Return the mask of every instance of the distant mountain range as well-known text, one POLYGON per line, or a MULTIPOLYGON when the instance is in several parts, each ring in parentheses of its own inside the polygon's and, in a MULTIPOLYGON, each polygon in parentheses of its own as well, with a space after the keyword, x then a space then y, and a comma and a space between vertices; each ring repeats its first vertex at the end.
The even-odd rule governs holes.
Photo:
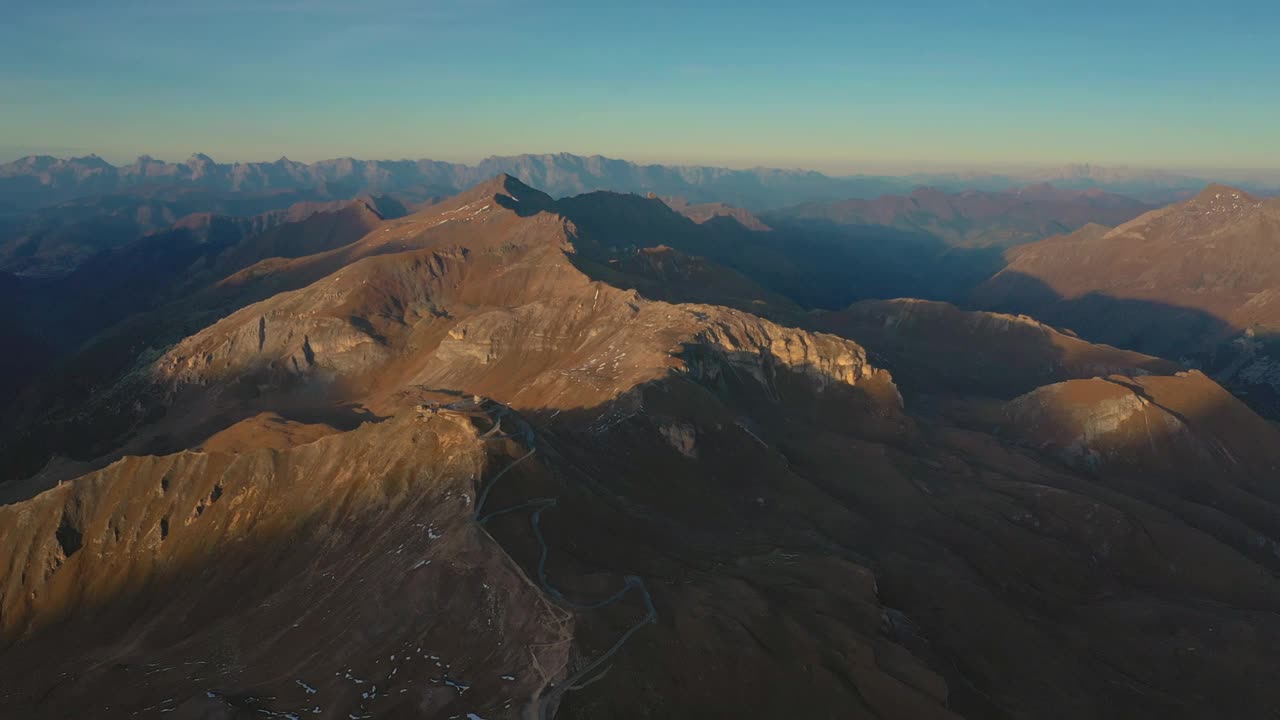
POLYGON ((1081 190, 1061 189, 1048 184, 1039 184, 1014 190, 1000 191, 969 190, 958 193, 948 193, 936 188, 920 188, 907 195, 886 195, 870 200, 856 198, 833 202, 812 202, 767 213, 763 218, 766 223, 779 224, 787 222, 817 228, 830 228, 854 226, 881 226, 934 236, 952 247, 1008 247, 1072 231, 1090 222, 1113 225, 1130 220, 1155 206, 1128 197, 1096 189, 1081 190))
POLYGON ((350 198, 330 198, 327 194, 304 189, 264 193, 243 193, 204 189, 197 187, 173 185, 138 187, 128 192, 82 197, 23 213, 0 216, 0 271, 35 277, 51 277, 65 275, 97 253, 129 243, 143 235, 164 230, 190 216, 209 213, 234 217, 247 217, 274 213, 283 217, 291 206, 313 206, 336 205, 349 202, 350 198))
POLYGON ((746 207, 770 207, 823 198, 833 199, 909 189, 913 182, 904 178, 835 178, 812 171, 769 169, 733 170, 725 168, 645 165, 597 156, 586 157, 567 154, 491 157, 475 165, 426 160, 360 160, 347 158, 301 163, 282 158, 274 162, 221 164, 198 152, 182 163, 170 163, 143 156, 130 165, 115 166, 96 156, 66 159, 35 155, 0 166, 0 203, 20 207, 40 206, 87 195, 126 192, 133 188, 161 185, 191 185, 215 190, 248 193, 312 190, 338 197, 350 197, 360 192, 401 193, 424 198, 452 194, 503 172, 544 188, 557 197, 604 189, 677 196, 696 202, 722 201, 746 207))
MULTIPOLYGON (((199 187, 226 193, 305 192, 329 199, 346 199, 361 193, 394 193, 421 200, 445 197, 499 173, 507 173, 559 197, 599 190, 646 193, 683 198, 692 203, 724 202, 756 211, 813 201, 873 198, 883 194, 905 193, 925 184, 946 191, 969 189, 999 191, 1047 181, 1066 189, 1099 189, 1126 194, 1148 202, 1168 202, 1188 197, 1212 179, 1167 172, 1082 165, 1053 170, 1003 174, 989 173, 830 176, 816 171, 763 168, 739 170, 718 167, 646 165, 598 156, 585 157, 566 153, 491 157, 474 165, 428 160, 363 160, 344 158, 302 163, 282 158, 273 162, 219 163, 200 152, 178 164, 143 156, 131 164, 116 166, 95 155, 68 159, 33 155, 0 166, 0 213, 35 208, 84 196, 128 192, 138 188, 173 185, 199 187)), ((1241 186, 1263 195, 1280 187, 1280 179, 1258 175, 1256 181, 1241 186)))
MULTIPOLYGON (((36 175, 10 176, 11 184, 39 182, 50 193, 65 193, 92 184, 121 186, 110 192, 73 198, 22 212, 0 213, 0 270, 35 279, 66 276, 97 253, 122 246, 143 235, 164 230, 193 212, 245 217, 283 209, 292 204, 339 203, 361 196, 418 208, 455 193, 447 186, 476 171, 463 166, 423 163, 424 173, 379 171, 380 163, 365 163, 358 182, 351 179, 351 168, 281 162, 267 165, 214 166, 197 157, 184 166, 147 161, 123 168, 76 161, 30 164, 36 175), (115 173, 114 179, 102 177, 102 172, 115 173)), ((561 196, 579 195, 578 188, 608 184, 655 198, 660 194, 645 187, 680 189, 684 196, 662 195, 664 203, 697 222, 734 223, 751 230, 789 229, 795 243, 809 244, 814 237, 872 243, 875 254, 906 244, 975 250, 998 249, 1073 231, 1089 223, 1114 225, 1131 219, 1155 206, 1099 189, 1075 190, 1040 184, 1008 190, 947 190, 924 186, 906 194, 879 194, 874 198, 813 199, 774 211, 756 211, 721 201, 693 202, 689 197, 732 196, 749 183, 747 171, 726 171, 718 180, 708 175, 693 185, 680 168, 642 167, 621 162, 556 156, 518 159, 525 175, 555 176, 561 196)), ((755 190, 773 192, 775 198, 831 193, 836 186, 810 183, 815 176, 835 184, 838 179, 812 174, 785 177, 758 170, 773 183, 770 189, 758 184, 755 190)), ((832 297, 815 304, 843 306, 853 297, 832 297)), ((982 261, 975 282, 999 268, 982 261)), ((948 296, 934 289, 925 294, 937 300, 948 296)))

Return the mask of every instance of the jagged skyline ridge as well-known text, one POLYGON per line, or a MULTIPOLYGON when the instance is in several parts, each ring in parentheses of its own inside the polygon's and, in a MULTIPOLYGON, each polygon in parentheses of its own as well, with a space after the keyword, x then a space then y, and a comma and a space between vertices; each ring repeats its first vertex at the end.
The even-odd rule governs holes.
POLYGON ((1230 173, 1195 175, 1171 171, 1085 165, 1007 172, 969 172, 834 176, 811 170, 758 167, 746 169, 690 165, 649 165, 603 156, 581 156, 568 153, 491 156, 475 164, 430 160, 365 160, 341 157, 306 164, 283 157, 271 162, 220 163, 206 153, 193 153, 185 162, 169 162, 145 155, 129 163, 114 164, 95 154, 66 160, 49 156, 30 156, 0 165, 0 194, 39 204, 87 195, 125 191, 130 188, 170 184, 194 184, 227 191, 256 191, 320 187, 339 198, 362 192, 412 192, 438 195, 450 194, 503 171, 561 197, 600 189, 682 197, 693 202, 726 202, 753 209, 768 209, 806 201, 826 199, 871 198, 886 194, 902 194, 924 185, 946 190, 1010 190, 1047 182, 1063 188, 1097 188, 1160 202, 1187 196, 1212 181, 1227 181, 1266 195, 1280 187, 1280 178, 1266 173, 1230 173))

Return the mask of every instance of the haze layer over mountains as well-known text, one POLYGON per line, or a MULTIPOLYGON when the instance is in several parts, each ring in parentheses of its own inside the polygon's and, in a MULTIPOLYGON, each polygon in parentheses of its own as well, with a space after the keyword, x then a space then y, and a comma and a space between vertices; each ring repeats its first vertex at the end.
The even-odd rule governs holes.
MULTIPOLYGON (((585 157, 566 153, 488 158, 474 165, 427 160, 362 160, 343 158, 301 164, 283 157, 274 162, 220 163, 199 152, 179 164, 142 156, 130 164, 116 166, 95 155, 65 159, 33 155, 0 165, 0 208, 32 208, 88 195, 113 194, 144 187, 189 186, 225 192, 274 192, 303 190, 349 197, 361 192, 451 195, 503 171, 559 197, 597 190, 647 193, 684 198, 691 202, 725 202, 756 211, 809 201, 872 197, 930 186, 945 190, 1006 190, 1046 182, 1063 189, 1101 189, 1159 202, 1197 191, 1210 179, 1175 172, 1077 165, 1054 169, 1011 172, 924 173, 896 176, 867 174, 832 176, 812 171, 765 168, 734 170, 720 167, 647 165, 599 156, 585 157)), ((1280 179, 1266 180, 1265 174, 1247 184, 1251 190, 1263 191, 1280 187, 1280 179)))
POLYGON ((492 159, 473 167, 427 161, 218 164, 200 155, 183 164, 30 158, 0 167, 3 371, 0 432, 0 715, 19 717, 316 718, 1153 718, 1270 717, 1280 705, 1272 677, 1280 656, 1280 344, 1277 201, 1233 187, 1098 172, 1045 184, 990 178, 959 184, 783 171, 670 168, 560 155, 492 159))

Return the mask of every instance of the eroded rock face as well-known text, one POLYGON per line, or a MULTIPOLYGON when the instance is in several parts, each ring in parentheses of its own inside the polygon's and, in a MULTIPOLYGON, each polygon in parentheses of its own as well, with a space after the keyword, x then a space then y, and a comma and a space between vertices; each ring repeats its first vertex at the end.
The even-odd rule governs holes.
POLYGON ((750 374, 763 384, 767 383, 771 368, 775 364, 811 378, 821 388, 833 382, 851 386, 879 372, 868 364, 865 351, 853 342, 833 336, 809 333, 775 325, 741 313, 731 313, 708 307, 704 310, 710 321, 696 336, 697 340, 725 356, 734 367, 750 374))
POLYGON ((669 423, 661 426, 659 430, 673 448, 690 459, 697 459, 697 446, 696 429, 692 424, 684 423, 669 423))
POLYGON ((487 446, 465 416, 443 413, 424 421, 395 419, 281 450, 186 452, 164 457, 130 457, 0 512, 0 536, 12 561, 0 577, 7 709, 25 708, 27 717, 56 717, 91 709, 100 717, 128 716, 149 707, 182 718, 253 712, 339 717, 405 713, 435 716, 535 706, 548 683, 565 674, 573 626, 473 519, 477 484, 491 464, 512 462, 498 447, 487 446), (73 640, 94 664, 68 663, 64 643, 73 640), (75 672, 72 687, 46 688, 59 667, 75 672))
POLYGON ((1092 467, 1101 462, 1104 455, 1123 449, 1138 434, 1154 432, 1162 436, 1188 433, 1177 418, 1157 407, 1125 385, 1098 378, 1087 380, 1069 381, 1046 386, 1011 401, 1007 407, 1008 425, 1019 437, 1039 446, 1054 448, 1070 461, 1092 467))

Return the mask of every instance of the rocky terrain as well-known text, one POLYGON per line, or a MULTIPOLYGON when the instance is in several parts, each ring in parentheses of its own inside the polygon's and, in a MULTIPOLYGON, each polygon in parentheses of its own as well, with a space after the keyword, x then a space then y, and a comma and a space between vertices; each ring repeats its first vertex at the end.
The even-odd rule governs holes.
POLYGON ((814 314, 745 265, 728 267, 711 254, 733 240, 650 199, 599 192, 559 201, 504 174, 402 218, 384 218, 350 242, 268 243, 252 262, 198 288, 179 289, 130 327, 146 338, 185 319, 191 330, 113 372, 72 401, 27 395, 39 412, 11 412, 0 457, 0 672, 0 714, 20 717, 567 718, 796 717, 883 718, 1271 717, 1280 704, 1270 679, 1279 647, 1280 432, 1207 377, 1156 357, 1091 343, 1031 319, 917 301, 870 302, 814 314))
POLYGON ((38 279, 0 275, 0 295, 17 311, 5 319, 18 349, 12 370, 0 376, 0 405, 44 367, 63 362, 69 354, 86 359, 74 374, 91 382, 104 373, 113 373, 147 347, 173 342, 201 325, 209 314, 224 314, 225 299, 213 299, 207 291, 226 275, 270 257, 296 257, 347 244, 367 234, 385 218, 403 214, 404 208, 385 198, 363 198, 351 201, 330 203, 297 203, 285 209, 247 217, 226 216, 206 212, 189 214, 162 230, 146 234, 106 250, 98 249, 77 261, 76 268, 64 276, 38 279), (178 313, 169 305, 196 297, 206 298, 178 313), (80 348, 92 340, 92 348, 86 352, 80 348), (95 339, 106 328, 116 329, 95 339))
POLYGON ((1029 314, 1052 324, 1072 328, 1089 339, 1172 357, 1201 367, 1272 415, 1277 412, 1280 389, 1273 338, 1280 330, 1280 200, 1257 198, 1237 189, 1213 184, 1190 200, 1153 211, 1112 229, 1092 224, 1077 232, 1009 250, 1007 267, 974 291, 973 300, 980 306, 1029 314))

